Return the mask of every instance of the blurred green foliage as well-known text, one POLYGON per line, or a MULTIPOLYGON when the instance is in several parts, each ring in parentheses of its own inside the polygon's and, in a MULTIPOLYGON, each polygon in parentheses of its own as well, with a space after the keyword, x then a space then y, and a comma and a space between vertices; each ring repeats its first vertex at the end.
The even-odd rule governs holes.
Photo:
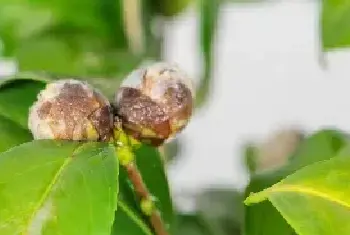
POLYGON ((320 22, 321 22, 321 31, 322 33, 321 38, 323 45, 324 50, 338 49, 350 46, 350 0, 322 0, 322 14, 320 22))
POLYGON ((144 62, 151 60, 160 60, 163 39, 164 21, 175 16, 191 5, 197 5, 202 19, 200 28, 201 48, 205 69, 203 82, 200 86, 198 99, 202 104, 208 92, 212 63, 212 47, 219 7, 221 0, 86 0, 76 0, 72 1, 64 0, 45 1, 41 0, 2 0, 0 4, 0 36, 3 46, 3 56, 16 59, 19 66, 19 71, 45 71, 55 75, 64 76, 76 76, 84 78, 105 92, 107 96, 111 96, 125 75, 144 62))

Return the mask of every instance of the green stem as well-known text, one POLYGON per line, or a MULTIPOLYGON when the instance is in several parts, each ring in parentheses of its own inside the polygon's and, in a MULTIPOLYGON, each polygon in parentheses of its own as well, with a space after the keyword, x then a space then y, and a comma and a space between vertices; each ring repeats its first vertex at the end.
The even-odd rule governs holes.
POLYGON ((134 188, 135 193, 140 201, 140 206, 142 211, 145 215, 149 217, 151 224, 156 235, 168 235, 165 225, 161 217, 159 212, 154 203, 152 196, 143 180, 142 176, 136 164, 135 156, 133 150, 138 143, 132 141, 130 137, 123 132, 120 128, 116 128, 114 138, 117 154, 119 161, 120 165, 124 167, 127 171, 128 177, 132 184, 134 188))

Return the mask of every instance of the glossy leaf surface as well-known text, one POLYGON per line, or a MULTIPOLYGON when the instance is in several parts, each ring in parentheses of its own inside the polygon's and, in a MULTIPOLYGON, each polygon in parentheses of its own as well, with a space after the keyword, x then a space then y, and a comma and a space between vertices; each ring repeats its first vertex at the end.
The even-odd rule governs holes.
POLYGON ((109 234, 112 225, 116 208, 118 187, 118 165, 115 154, 114 147, 100 143, 86 143, 43 140, 26 143, 1 154, 0 161, 0 234, 64 234, 68 235, 72 234, 109 234))

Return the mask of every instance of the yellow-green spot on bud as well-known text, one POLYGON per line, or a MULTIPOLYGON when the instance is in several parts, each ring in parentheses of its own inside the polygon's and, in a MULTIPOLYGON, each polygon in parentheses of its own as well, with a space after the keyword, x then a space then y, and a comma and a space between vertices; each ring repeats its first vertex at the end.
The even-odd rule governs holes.
POLYGON ((186 120, 175 120, 171 123, 171 127, 172 133, 176 133, 183 129, 187 124, 188 121, 186 120))
POLYGON ((141 147, 142 143, 138 140, 132 137, 130 137, 130 142, 133 149, 139 149, 137 148, 141 147))
POLYGON ((86 127, 87 139, 95 140, 96 138, 96 141, 99 137, 99 135, 95 128, 92 124, 91 122, 88 122, 86 127))
POLYGON ((129 135, 125 133, 122 129, 118 128, 115 127, 113 131, 114 132, 114 136, 115 140, 116 141, 118 146, 129 146, 135 149, 139 148, 141 146, 141 142, 129 135))
POLYGON ((145 127, 141 129, 141 134, 142 136, 146 136, 151 138, 153 137, 157 137, 157 133, 150 128, 145 127))
POLYGON ((119 129, 114 129, 114 133, 115 141, 117 141, 117 145, 122 146, 129 146, 129 138, 128 136, 123 130, 119 129))
POLYGON ((149 198, 147 199, 141 199, 140 204, 141 210, 145 215, 150 216, 151 216, 154 210, 155 210, 155 206, 153 201, 149 198))
POLYGON ((135 157, 133 152, 131 148, 128 146, 119 146, 121 147, 117 147, 117 154, 119 162, 122 166, 126 166, 133 162, 135 157))

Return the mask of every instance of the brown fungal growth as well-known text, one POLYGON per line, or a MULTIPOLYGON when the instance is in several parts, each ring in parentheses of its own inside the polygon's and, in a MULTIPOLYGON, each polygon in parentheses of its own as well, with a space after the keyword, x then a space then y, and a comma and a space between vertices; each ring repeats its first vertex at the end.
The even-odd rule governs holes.
POLYGON ((174 136, 186 127, 192 114, 193 102, 193 91, 191 81, 177 66, 164 63, 156 63, 154 65, 138 70, 127 77, 116 95, 114 104, 117 117, 121 120, 123 129, 129 134, 142 142, 157 146, 161 145, 164 141, 174 136))
POLYGON ((113 124, 113 116, 111 107, 108 100, 101 94, 86 83, 75 80, 60 80, 55 82, 48 84, 44 90, 38 95, 38 99, 30 109, 28 125, 35 139, 53 139, 76 140, 91 140, 108 141, 111 136, 111 131, 113 124))

